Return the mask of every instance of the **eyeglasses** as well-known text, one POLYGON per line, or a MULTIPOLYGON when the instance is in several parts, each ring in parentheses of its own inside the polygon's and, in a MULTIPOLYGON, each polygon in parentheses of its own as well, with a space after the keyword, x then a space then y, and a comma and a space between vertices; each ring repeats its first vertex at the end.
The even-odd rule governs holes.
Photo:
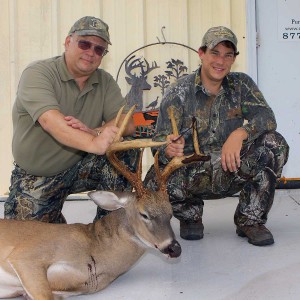
POLYGON ((87 50, 93 47, 93 49, 97 55, 102 57, 106 55, 108 52, 108 51, 105 47, 98 45, 86 40, 79 40, 78 43, 78 47, 82 50, 87 50))

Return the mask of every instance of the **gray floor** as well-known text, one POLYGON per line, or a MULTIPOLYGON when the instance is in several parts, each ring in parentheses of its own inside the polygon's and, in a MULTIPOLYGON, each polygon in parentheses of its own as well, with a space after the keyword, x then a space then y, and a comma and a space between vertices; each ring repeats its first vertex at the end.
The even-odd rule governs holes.
MULTIPOLYGON (((267 247, 257 247, 249 244, 245 238, 238 237, 235 233, 235 228, 233 224, 233 215, 238 199, 232 198, 205 201, 204 219, 205 231, 205 238, 200 241, 184 241, 179 236, 179 222, 174 218, 172 222, 174 230, 182 247, 182 254, 180 258, 171 260, 165 258, 157 252, 152 250, 147 253, 128 272, 117 279, 106 289, 94 295, 73 297, 68 299, 81 300, 97 299, 114 300, 120 299, 133 300, 137 299, 150 300, 159 300, 166 299, 179 300, 208 299, 213 300, 222 299, 231 300, 270 299, 274 300, 293 299, 300 299, 300 202, 300 190, 277 190, 274 204, 269 216, 268 227, 273 233, 275 240, 275 244, 267 247)), ((96 211, 95 206, 91 201, 68 201, 65 206, 64 213, 69 223, 78 222, 86 223, 92 220, 96 211)), ((0 212, 2 216, 3 207, 2 203, 0 212)))

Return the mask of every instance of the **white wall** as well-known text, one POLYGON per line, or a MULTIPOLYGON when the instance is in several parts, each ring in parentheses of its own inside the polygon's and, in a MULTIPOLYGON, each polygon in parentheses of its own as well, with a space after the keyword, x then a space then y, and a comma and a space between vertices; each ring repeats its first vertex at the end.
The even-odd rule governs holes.
MULTIPOLYGON (((240 55, 235 65, 234 70, 246 71, 246 17, 245 0, 0 0, 0 38, 1 42, 0 51, 1 62, 0 67, 0 141, 0 168, 0 194, 7 194, 13 160, 11 153, 12 125, 11 120, 11 110, 14 102, 17 85, 22 71, 26 65, 32 61, 58 55, 63 52, 63 43, 69 29, 77 19, 88 14, 101 18, 109 24, 112 43, 109 54, 103 61, 102 67, 115 77, 122 61, 132 51, 144 45, 157 42, 157 36, 162 40, 161 29, 165 25, 165 34, 167 41, 182 43, 197 49, 206 30, 211 26, 224 25, 232 28, 238 35, 240 55)), ((199 64, 197 56, 184 54, 187 63, 190 68, 199 64)), ((167 55, 167 49, 153 51, 156 60, 167 55)), ((128 90, 128 86, 123 78, 119 83, 125 96, 128 90)))

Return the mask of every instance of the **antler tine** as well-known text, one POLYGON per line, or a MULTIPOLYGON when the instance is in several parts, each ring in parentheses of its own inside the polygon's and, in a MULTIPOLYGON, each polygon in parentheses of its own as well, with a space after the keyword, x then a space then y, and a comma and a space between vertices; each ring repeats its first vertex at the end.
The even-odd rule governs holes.
MULTIPOLYGON (((193 138, 193 142, 195 153, 193 156, 193 158, 199 160, 197 161, 203 160, 201 161, 206 161, 210 159, 210 158, 209 154, 208 156, 201 152, 200 149, 198 138, 198 136, 196 128, 197 128, 196 125, 197 121, 195 117, 194 116, 192 120, 193 138)), ((191 159, 191 157, 188 158, 191 159)))
POLYGON ((171 106, 167 109, 171 123, 172 129, 173 134, 177 136, 179 135, 179 133, 175 118, 174 114, 174 110, 172 106, 171 106))
MULTIPOLYGON (((109 160, 116 169, 125 177, 126 177, 135 189, 138 195, 141 196, 145 191, 141 177, 142 173, 142 156, 143 150, 140 154, 136 173, 130 171, 128 167, 121 161, 116 157, 116 152, 123 151, 130 149, 137 149, 149 147, 158 147, 166 144, 168 142, 155 142, 150 139, 143 139, 127 141, 120 142, 123 133, 130 118, 132 114, 135 109, 135 104, 128 112, 123 121, 118 134, 114 141, 108 148, 106 154, 109 160)), ((116 122, 120 118, 123 108, 121 108, 116 118, 116 122)))
POLYGON ((154 61, 153 63, 152 61, 152 65, 150 68, 150 65, 148 61, 144 58, 144 62, 146 63, 146 68, 145 72, 143 67, 141 68, 142 70, 141 74, 145 76, 146 75, 152 71, 153 69, 160 68, 156 65, 158 64, 154 61))
POLYGON ((118 124, 120 120, 121 115, 124 109, 125 105, 121 107, 118 112, 115 120, 115 126, 118 126, 118 124))
MULTIPOLYGON (((206 161, 210 159, 210 156, 207 156, 201 153, 199 147, 198 138, 196 130, 196 127, 193 123, 193 139, 195 151, 197 153, 187 156, 178 157, 174 157, 167 165, 162 172, 159 171, 158 160, 158 151, 156 152, 155 157, 155 168, 158 179, 159 188, 166 191, 167 180, 171 173, 177 169, 183 166, 199 161, 206 161)), ((173 133, 178 136, 179 134, 176 121, 175 119, 173 107, 169 107, 168 110, 169 117, 171 121, 173 133)), ((194 124, 196 119, 193 119, 194 124)))
MULTIPOLYGON (((137 106, 138 105, 133 105, 126 115, 124 119, 116 136, 115 137, 114 142, 116 142, 120 141, 122 137, 128 123, 130 118, 131 118, 132 114, 136 108, 137 106)), ((125 105, 123 106, 122 106, 118 112, 115 122, 115 126, 118 126, 120 121, 121 115, 124 109, 125 105)))
MULTIPOLYGON (((137 178, 140 178, 141 180, 142 176, 142 158, 143 156, 144 148, 142 148, 141 147, 140 154, 137 166, 136 173, 137 178)), ((143 184, 142 185, 143 187, 143 184)))
POLYGON ((125 70, 127 74, 127 75, 132 76, 137 76, 133 74, 130 72, 134 69, 139 68, 137 67, 142 67, 143 62, 140 61, 140 58, 132 59, 135 58, 135 55, 134 55, 127 60, 126 61, 125 66, 125 70))

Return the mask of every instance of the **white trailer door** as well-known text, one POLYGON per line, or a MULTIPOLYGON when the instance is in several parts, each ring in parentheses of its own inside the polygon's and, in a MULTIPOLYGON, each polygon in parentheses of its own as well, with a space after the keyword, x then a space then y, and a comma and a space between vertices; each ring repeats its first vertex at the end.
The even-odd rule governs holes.
POLYGON ((290 154, 288 163, 284 168, 282 176, 289 178, 300 178, 300 0, 256 0, 256 28, 258 36, 257 61, 257 83, 262 92, 275 113, 278 125, 278 130, 286 139, 290 147, 290 154))

